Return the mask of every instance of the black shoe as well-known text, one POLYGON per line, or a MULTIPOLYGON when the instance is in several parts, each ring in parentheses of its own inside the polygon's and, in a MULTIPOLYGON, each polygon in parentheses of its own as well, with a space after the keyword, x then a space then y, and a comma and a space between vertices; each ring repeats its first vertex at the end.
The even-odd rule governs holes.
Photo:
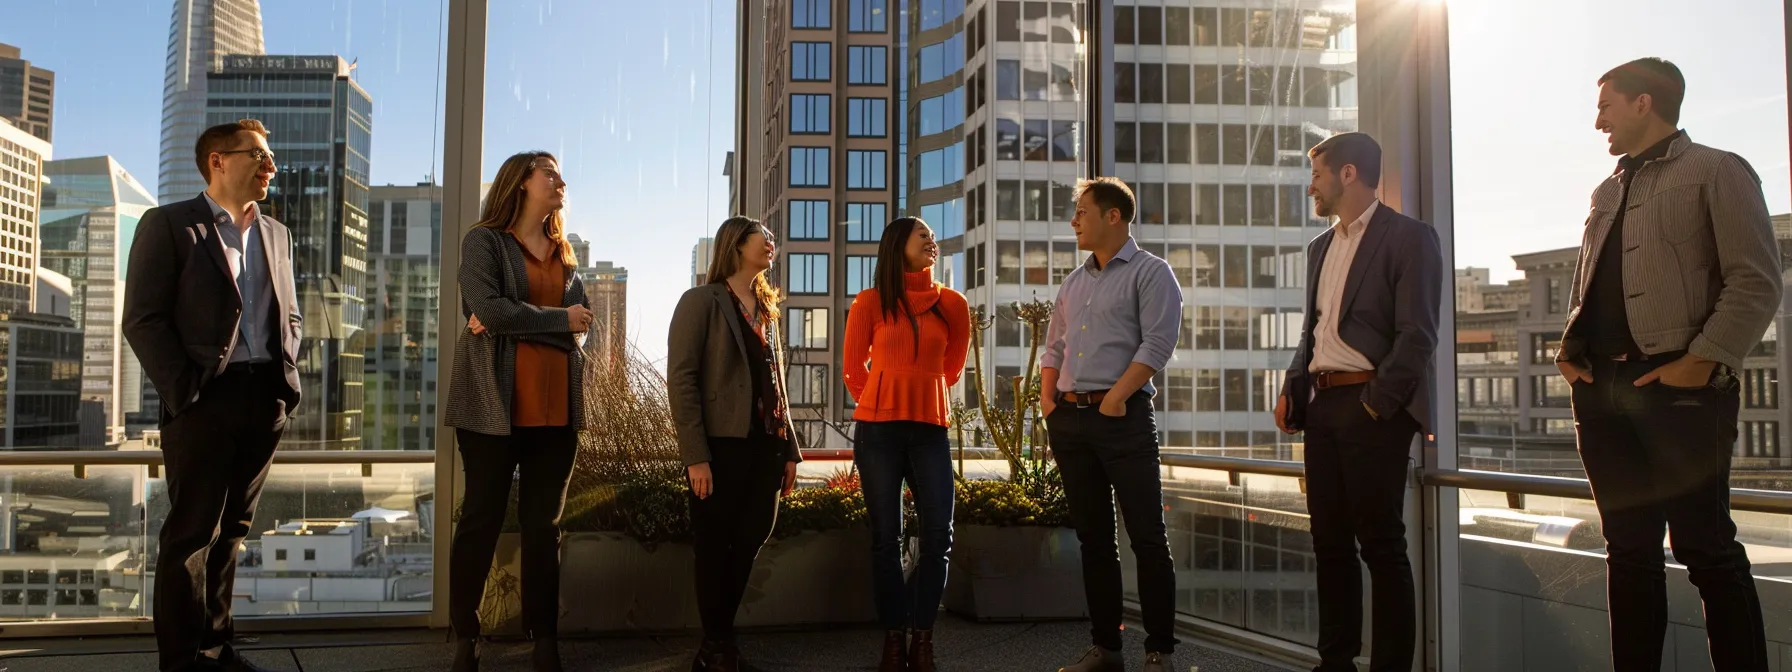
POLYGON ((479 668, 479 650, 477 638, 461 638, 456 640, 456 651, 451 668, 451 672, 477 672, 479 668))
POLYGON ((269 668, 258 665, 240 655, 233 647, 226 646, 219 657, 220 668, 229 672, 274 672, 269 668))

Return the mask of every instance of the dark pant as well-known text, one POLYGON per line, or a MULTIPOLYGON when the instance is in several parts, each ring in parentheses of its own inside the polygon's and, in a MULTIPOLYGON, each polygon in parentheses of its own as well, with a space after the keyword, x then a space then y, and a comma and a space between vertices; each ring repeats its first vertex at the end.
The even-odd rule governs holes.
POLYGON ((943 593, 953 532, 955 476, 946 426, 910 421, 860 422, 855 424, 854 462, 858 468, 872 535, 872 581, 881 623, 887 630, 933 629, 943 593), (903 536, 903 485, 905 480, 913 496, 918 517, 920 545, 913 576, 905 582, 902 565, 903 536))
POLYGON ((1686 566, 1703 602, 1713 667, 1720 672, 1768 670, 1762 613, 1750 563, 1729 512, 1729 480, 1732 449, 1737 437, 1739 390, 1733 373, 1718 373, 1704 388, 1672 388, 1657 382, 1638 388, 1633 381, 1665 362, 1617 362, 1605 360, 1594 362, 1592 383, 1576 383, 1571 391, 1581 456, 1596 499, 1607 544, 1608 594, 1614 668, 1622 671, 1659 669, 1666 632, 1666 587, 1663 544, 1664 528, 1670 532, 1673 557, 1686 566))
POLYGON ((1140 392, 1126 402, 1126 415, 1116 418, 1101 414, 1096 405, 1081 408, 1061 400, 1047 422, 1052 452, 1062 477, 1067 501, 1081 547, 1085 591, 1091 617, 1093 643, 1109 650, 1121 649, 1123 586, 1116 531, 1115 506, 1116 498, 1137 563, 1139 600, 1147 635, 1146 650, 1170 654, 1177 642, 1174 632, 1175 575, 1164 518, 1158 439, 1150 397, 1140 392))
POLYGON ((744 595, 757 553, 771 533, 776 519, 788 455, 786 443, 766 437, 744 438, 710 437, 712 491, 707 499, 698 499, 693 492, 689 497, 695 561, 695 580, 698 603, 705 639, 726 643, 734 638, 734 619, 744 595))
POLYGON ((1420 424, 1404 411, 1377 421, 1360 401, 1361 384, 1321 390, 1308 406, 1305 446, 1306 493, 1316 561, 1320 624, 1317 646, 1324 671, 1351 671, 1362 646, 1362 565, 1367 564, 1372 582, 1372 671, 1405 672, 1412 666, 1416 634, 1415 580, 1408 556, 1403 515, 1410 472, 1408 454, 1420 424))
POLYGON ((556 637, 558 628, 561 539, 560 523, 577 448, 577 430, 569 426, 551 427, 513 427, 510 436, 495 436, 462 429, 456 430, 466 489, 451 546, 449 612, 452 627, 459 637, 470 638, 480 636, 479 609, 504 521, 513 479, 518 486, 518 519, 521 529, 521 587, 523 627, 531 637, 556 637))
POLYGON ((239 545, 249 533, 254 511, 285 425, 288 411, 281 392, 287 388, 280 364, 259 365, 253 372, 235 368, 207 383, 198 400, 162 425, 162 448, 170 508, 160 530, 153 610, 161 670, 176 670, 192 664, 202 650, 224 646, 233 638, 232 599, 239 545))

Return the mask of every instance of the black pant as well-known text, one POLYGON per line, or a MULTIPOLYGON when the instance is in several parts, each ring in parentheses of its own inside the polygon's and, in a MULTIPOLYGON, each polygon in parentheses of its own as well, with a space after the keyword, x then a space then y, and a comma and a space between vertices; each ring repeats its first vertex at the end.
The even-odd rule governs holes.
POLYGON ((779 497, 789 456, 785 442, 761 435, 753 438, 709 437, 712 491, 707 499, 698 499, 693 492, 689 497, 695 559, 695 583, 700 615, 706 640, 724 642, 733 640, 735 616, 744 595, 757 554, 772 531, 779 507, 779 497))
POLYGON ((170 509, 160 529, 153 610, 161 670, 177 670, 192 664, 200 651, 227 645, 233 637, 232 599, 239 544, 249 534, 255 508, 286 422, 288 409, 281 393, 287 388, 280 363, 257 365, 252 371, 234 367, 207 384, 197 401, 162 425, 162 447, 170 509))
POLYGON ((1307 501, 1317 569, 1320 626, 1317 646, 1322 660, 1320 671, 1351 671, 1362 646, 1362 565, 1367 564, 1372 582, 1372 671, 1405 672, 1412 666, 1416 634, 1415 580, 1408 556, 1403 515, 1410 472, 1408 454, 1420 424, 1404 411, 1377 421, 1360 401, 1361 384, 1323 390, 1309 403, 1305 435, 1305 464, 1307 501))
POLYGON ((1103 416, 1095 405, 1081 408, 1061 400, 1047 422, 1052 451, 1062 477, 1072 519, 1080 542, 1085 592, 1091 617, 1093 643, 1113 651, 1121 648, 1123 585, 1116 532, 1115 509, 1116 498, 1137 563, 1139 601, 1147 634, 1146 647, 1150 652, 1172 653, 1177 640, 1174 633, 1175 577, 1164 517, 1158 439, 1150 396, 1140 393, 1127 400, 1125 417, 1103 416))
POLYGON ((518 518, 521 528, 521 581, 523 626, 531 637, 556 637, 558 629, 561 539, 560 522, 577 447, 577 430, 569 426, 551 427, 513 427, 510 436, 494 436, 462 429, 456 431, 465 477, 466 490, 451 547, 449 608, 451 624, 457 636, 468 638, 480 636, 479 609, 506 514, 512 481, 518 481, 518 518))
POLYGON ((1572 396, 1581 456, 1594 492, 1607 544, 1608 590, 1613 668, 1623 671, 1659 669, 1666 632, 1666 585, 1663 548, 1664 527, 1669 531, 1674 559, 1685 566, 1703 601, 1712 662, 1718 672, 1767 670, 1768 666, 1761 607, 1750 564, 1729 511, 1729 473, 1739 411, 1739 388, 1734 374, 1719 372, 1704 388, 1674 388, 1655 382, 1638 389, 1633 381, 1665 362, 1617 362, 1605 360, 1593 363, 1593 383, 1575 383, 1572 396))

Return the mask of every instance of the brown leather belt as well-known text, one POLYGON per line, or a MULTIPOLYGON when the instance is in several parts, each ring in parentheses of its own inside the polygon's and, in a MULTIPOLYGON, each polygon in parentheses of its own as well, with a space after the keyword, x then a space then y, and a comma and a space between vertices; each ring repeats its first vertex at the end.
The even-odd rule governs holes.
POLYGON ((1367 383, 1375 379, 1376 375, 1374 371, 1347 372, 1342 371, 1325 371, 1314 374, 1314 387, 1318 390, 1324 390, 1329 388, 1363 384, 1367 383))
POLYGON ((1059 403, 1067 403, 1080 408, 1100 405, 1109 390, 1100 390, 1088 392, 1061 392, 1058 397, 1059 403))

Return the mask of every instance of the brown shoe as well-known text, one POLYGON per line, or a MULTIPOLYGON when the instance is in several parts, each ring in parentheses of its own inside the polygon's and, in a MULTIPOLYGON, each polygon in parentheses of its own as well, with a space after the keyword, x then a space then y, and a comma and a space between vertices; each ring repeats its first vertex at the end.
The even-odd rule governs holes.
POLYGON ((932 641, 932 630, 914 630, 909 651, 909 668, 911 672, 935 672, 934 656, 932 641))
POLYGON ((905 631, 899 630, 888 630, 884 642, 883 651, 878 668, 879 672, 905 672, 909 669, 906 659, 907 635, 905 631))

